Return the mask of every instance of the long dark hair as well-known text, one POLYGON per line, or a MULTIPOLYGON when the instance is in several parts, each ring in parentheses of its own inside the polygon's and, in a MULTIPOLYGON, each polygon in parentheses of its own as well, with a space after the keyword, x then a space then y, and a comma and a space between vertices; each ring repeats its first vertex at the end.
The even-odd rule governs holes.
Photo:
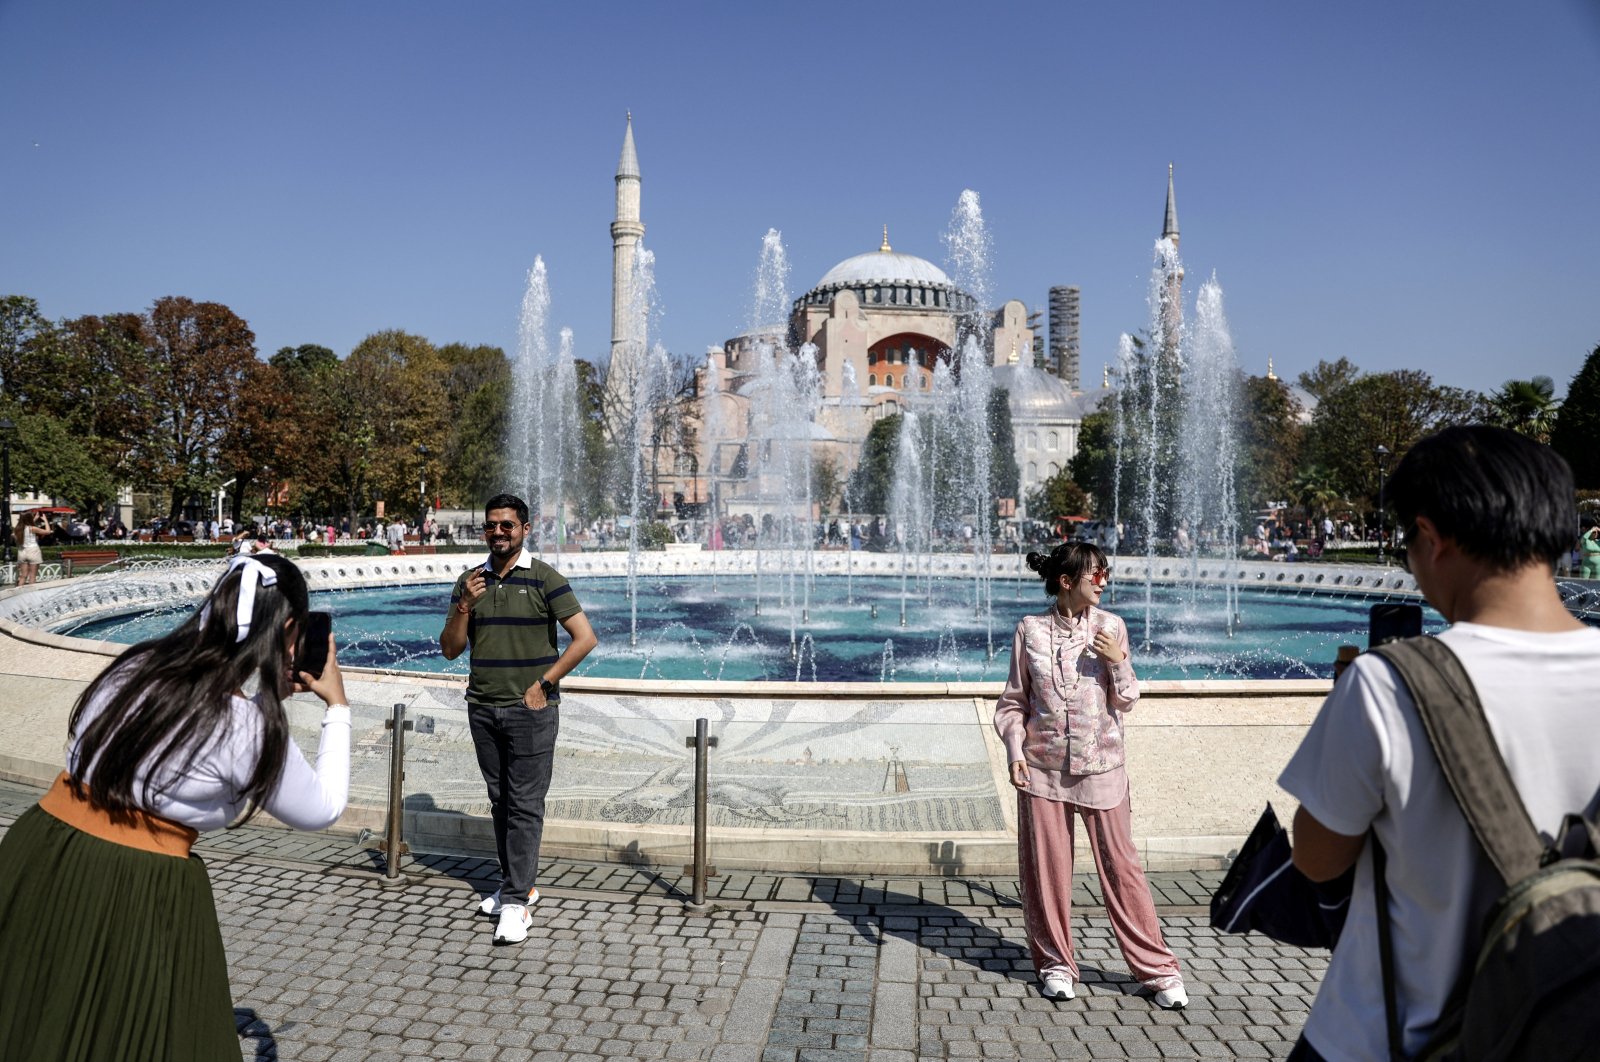
POLYGON ((1043 581, 1045 594, 1055 598, 1063 584, 1070 585, 1077 582, 1085 573, 1095 567, 1108 567, 1107 557, 1098 546, 1088 542, 1071 541, 1059 544, 1048 554, 1029 552, 1025 559, 1029 568, 1039 574, 1043 581))
POLYGON ((78 740, 76 783, 86 783, 91 801, 110 811, 119 812, 149 805, 157 780, 186 776, 198 755, 228 734, 232 719, 231 696, 254 679, 258 682, 262 736, 259 759, 240 795, 254 808, 278 786, 291 736, 280 689, 290 663, 284 627, 291 618, 303 630, 309 604, 305 579, 294 564, 275 554, 257 554, 245 562, 264 564, 276 575, 275 585, 257 585, 247 638, 238 642, 237 608, 245 566, 238 561, 215 585, 203 607, 170 634, 135 645, 96 678, 76 701, 68 731, 78 740), (85 726, 86 707, 103 695, 106 702, 85 726), (143 794, 134 794, 135 776, 144 772, 143 794))

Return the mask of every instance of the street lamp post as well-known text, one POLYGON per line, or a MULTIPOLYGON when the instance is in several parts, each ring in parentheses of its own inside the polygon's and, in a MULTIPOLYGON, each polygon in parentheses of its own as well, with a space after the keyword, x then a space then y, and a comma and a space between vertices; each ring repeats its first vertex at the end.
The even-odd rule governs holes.
POLYGON ((1385 496, 1387 463, 1392 453, 1381 443, 1373 450, 1380 477, 1379 508, 1379 535, 1377 561, 1380 566, 1386 564, 1385 550, 1386 536, 1386 503, 1385 496))
POLYGON ((426 444, 419 444, 417 450, 422 462, 421 466, 419 491, 424 519, 429 508, 426 484, 426 465, 430 452, 426 444))
POLYGON ((13 561, 14 533, 13 534, 10 499, 12 491, 10 467, 9 463, 11 442, 16 430, 16 424, 8 417, 0 419, 0 482, 0 517, 0 529, 3 529, 3 562, 8 565, 13 561))

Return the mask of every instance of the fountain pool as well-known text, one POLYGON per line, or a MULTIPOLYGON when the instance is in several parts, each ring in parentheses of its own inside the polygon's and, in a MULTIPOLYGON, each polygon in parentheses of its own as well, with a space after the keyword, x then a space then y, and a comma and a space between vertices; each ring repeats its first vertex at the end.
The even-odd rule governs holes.
MULTIPOLYGON (((816 580, 808 623, 796 624, 791 606, 773 603, 753 614, 754 575, 720 576, 659 575, 641 579, 637 599, 640 635, 637 646, 629 647, 630 604, 625 581, 616 577, 575 578, 575 584, 602 646, 577 672, 590 677, 696 680, 943 681, 999 681, 1009 668, 1009 630, 1020 616, 1048 606, 1035 584, 1000 587, 994 598, 997 653, 988 660, 985 620, 975 617, 967 584, 935 584, 931 599, 920 589, 900 628, 901 580, 895 576, 858 577, 849 603, 841 579, 816 580)), ((1134 651, 1139 674, 1147 679, 1329 678, 1339 644, 1364 644, 1368 606, 1380 596, 1246 589, 1239 594, 1240 628, 1228 637, 1225 599, 1191 601, 1187 587, 1156 585, 1151 608, 1161 617, 1149 651, 1134 651)), ((447 583, 320 591, 313 595, 313 607, 334 613, 342 660, 351 666, 465 674, 466 658, 444 661, 435 640, 449 601, 447 583)), ((127 644, 163 633, 189 614, 193 602, 158 609, 82 620, 56 627, 54 632, 127 644)), ((1124 595, 1135 643, 1140 639, 1143 587, 1124 595)), ((1442 629, 1443 620, 1429 608, 1425 613, 1428 631, 1442 629)))

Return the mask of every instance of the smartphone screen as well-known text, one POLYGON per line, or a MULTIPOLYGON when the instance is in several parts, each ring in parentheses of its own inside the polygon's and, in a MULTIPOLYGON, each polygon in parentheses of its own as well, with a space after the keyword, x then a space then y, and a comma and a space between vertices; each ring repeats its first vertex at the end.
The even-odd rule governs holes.
POLYGON ((319 678, 326 665, 332 624, 331 613, 315 611, 308 613, 305 627, 296 656, 296 670, 319 678))
POLYGON ((1370 610, 1368 649, 1374 648, 1391 641, 1417 636, 1422 633, 1422 609, 1419 604, 1387 602, 1373 605, 1370 610))

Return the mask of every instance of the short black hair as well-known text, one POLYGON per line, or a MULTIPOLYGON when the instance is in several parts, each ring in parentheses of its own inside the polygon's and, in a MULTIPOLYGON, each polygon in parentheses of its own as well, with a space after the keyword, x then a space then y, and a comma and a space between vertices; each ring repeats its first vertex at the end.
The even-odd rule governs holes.
POLYGON ((526 525, 529 521, 529 509, 526 503, 520 498, 514 495, 506 493, 501 493, 489 499, 485 505, 485 517, 491 511, 499 509, 511 509, 515 510, 521 523, 526 525))
POLYGON ((1389 494, 1401 527, 1410 529, 1419 515, 1428 517, 1441 534, 1454 540, 1464 552, 1500 571, 1510 571, 1538 561, 1553 566, 1571 549, 1578 526, 1573 473, 1565 460, 1548 446, 1506 429, 1482 425, 1449 427, 1414 444, 1389 480, 1389 494))
POLYGON ((1098 546, 1084 541, 1069 541, 1059 545, 1048 554, 1031 552, 1025 557, 1028 568, 1040 574, 1043 580, 1045 595, 1053 597, 1058 594, 1063 584, 1070 585, 1076 582, 1093 567, 1108 567, 1107 557, 1098 546))

